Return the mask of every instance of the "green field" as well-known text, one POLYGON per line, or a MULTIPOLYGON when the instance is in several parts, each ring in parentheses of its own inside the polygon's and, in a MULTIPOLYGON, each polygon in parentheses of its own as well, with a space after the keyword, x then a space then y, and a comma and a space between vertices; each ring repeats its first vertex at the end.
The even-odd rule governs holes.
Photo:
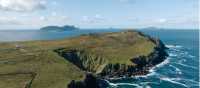
POLYGON ((118 64, 137 65, 130 61, 133 57, 142 56, 146 56, 150 54, 154 49, 155 45, 148 37, 144 36, 137 32, 131 31, 126 31, 124 32, 97 34, 81 35, 81 36, 59 40, 39 41, 16 42, 6 43, 0 43, 0 88, 67 88, 67 85, 73 80, 83 80, 85 77, 85 71, 89 71, 95 73, 101 73, 101 72, 107 64, 118 64), (69 56, 61 56, 66 53, 72 54, 78 57, 79 62, 73 62, 73 58, 69 56), (70 51, 75 51, 73 53, 70 51))

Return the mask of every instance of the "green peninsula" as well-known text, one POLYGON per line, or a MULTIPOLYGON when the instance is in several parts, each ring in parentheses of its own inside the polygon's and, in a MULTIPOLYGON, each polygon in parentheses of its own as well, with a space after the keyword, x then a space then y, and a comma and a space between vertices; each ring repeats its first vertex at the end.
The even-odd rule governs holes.
POLYGON ((134 31, 121 31, 123 32, 104 33, 83 35, 75 37, 59 40, 37 41, 18 42, 6 43, 0 43, 0 88, 100 88, 99 84, 98 79, 105 79, 109 80, 109 78, 126 76, 128 77, 138 75, 142 75, 147 74, 149 69, 157 64, 162 62, 166 58, 167 54, 164 49, 166 49, 164 45, 159 39, 155 39, 140 32, 134 31), (87 78, 90 77, 86 74, 92 74, 92 78, 87 78))

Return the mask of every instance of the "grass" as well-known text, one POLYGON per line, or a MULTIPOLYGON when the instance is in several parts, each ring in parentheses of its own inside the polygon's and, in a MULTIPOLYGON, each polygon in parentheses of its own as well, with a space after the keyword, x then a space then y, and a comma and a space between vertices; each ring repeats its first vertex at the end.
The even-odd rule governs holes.
MULTIPOLYGON (((95 34, 85 35, 77 37, 62 39, 63 40, 43 41, 34 41, 20 42, 4 43, 0 43, 0 88, 25 88, 24 85, 30 83, 30 88, 67 88, 67 86, 71 80, 83 80, 85 76, 85 72, 74 64, 57 54, 57 53, 53 51, 59 48, 64 48, 63 52, 73 49, 79 49, 84 50, 86 55, 93 59, 88 59, 85 64, 87 67, 89 62, 89 68, 94 69, 98 72, 102 72, 101 71, 105 65, 110 63, 113 64, 117 63, 135 65, 129 60, 134 57, 142 55, 146 56, 152 52, 155 46, 155 44, 146 37, 143 36, 136 32, 121 32, 117 33, 95 34), (30 75, 25 74, 27 75, 21 74, 24 73, 36 73, 36 75, 31 83, 29 82, 34 77, 30 77, 30 75), (9 75, 14 73, 22 73, 17 75, 9 75), (102 57, 105 60, 101 61, 102 57), (100 56, 101 58, 96 58, 100 56), (99 64, 97 63, 102 62, 99 64)), ((84 56, 82 60, 85 60, 84 56)))
POLYGON ((0 78, 0 87, 3 88, 24 88, 29 84, 32 79, 32 76, 29 74, 11 74, 13 75, 10 74, 8 75, 1 75, 0 78))
MULTIPOLYGON (((74 65, 70 63, 63 58, 59 56, 55 53, 53 51, 44 49, 45 50, 38 48, 39 49, 33 48, 35 49, 29 48, 22 48, 28 51, 25 52, 20 50, 14 49, 14 47, 10 47, 12 48, 6 48, 7 50, 2 51, 0 54, 2 58, 0 58, 0 74, 5 74, 16 73, 25 73, 32 72, 36 73, 36 76, 33 81, 31 85, 31 88, 66 88, 67 84, 72 80, 82 80, 84 77, 84 75, 82 71, 74 65), (75 74, 70 74, 72 73, 77 73, 75 74)), ((4 85, 0 85, 0 88, 6 88, 3 86, 8 85, 8 86, 10 85, 4 82, 5 81, 0 81, 0 84, 6 84, 4 85)), ((23 88, 25 87, 14 86, 9 87, 12 88, 23 88)), ((14 78, 12 82, 17 84, 15 85, 22 85, 19 83, 15 82, 14 78)), ((8 79, 13 78, 8 76, 7 80, 8 79)), ((0 79, 3 77, 0 75, 0 79)), ((3 76, 5 79, 6 79, 4 76, 3 76)))

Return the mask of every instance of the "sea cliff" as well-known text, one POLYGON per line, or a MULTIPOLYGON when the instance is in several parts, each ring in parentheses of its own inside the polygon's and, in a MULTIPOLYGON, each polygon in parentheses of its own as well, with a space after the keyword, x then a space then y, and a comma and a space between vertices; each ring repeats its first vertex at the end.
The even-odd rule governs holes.
MULTIPOLYGON (((105 81, 101 81, 103 80, 112 80, 113 78, 128 77, 132 77, 140 75, 144 75, 148 74, 150 69, 156 65, 164 61, 168 55, 166 52, 166 48, 167 49, 162 41, 158 39, 153 38, 140 32, 137 32, 137 34, 143 37, 154 44, 155 45, 152 51, 152 52, 145 56, 146 55, 140 55, 130 58, 130 63, 120 63, 120 61, 116 63, 111 63, 104 57, 100 55, 99 56, 97 55, 92 54, 86 50, 82 49, 73 49, 65 50, 64 48, 56 50, 54 50, 60 54, 60 55, 76 65, 80 68, 85 71, 87 76, 86 76, 85 80, 81 81, 75 81, 73 80, 69 85, 68 84, 69 88, 105 88, 105 86, 109 84, 106 84, 105 81)), ((123 32, 126 34, 133 32, 134 31, 125 31, 127 32, 123 32)), ((130 39, 131 40, 127 40, 126 43, 133 41, 130 39)), ((99 37, 99 35, 92 34, 96 36, 94 37, 99 37)), ((131 37, 129 36, 130 37, 125 37, 127 38, 131 37)), ((125 51, 123 52, 128 52, 126 51, 125 51)))

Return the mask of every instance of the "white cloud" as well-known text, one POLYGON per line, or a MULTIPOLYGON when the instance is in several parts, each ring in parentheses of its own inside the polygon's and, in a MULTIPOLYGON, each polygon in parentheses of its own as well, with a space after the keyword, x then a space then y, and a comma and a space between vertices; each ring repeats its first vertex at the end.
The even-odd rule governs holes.
POLYGON ((118 0, 121 2, 129 2, 131 0, 118 0))
POLYGON ((105 19, 99 14, 97 14, 93 17, 96 19, 105 19))
POLYGON ((62 15, 53 16, 49 15, 51 16, 33 16, 29 15, 21 16, 11 16, 1 15, 0 13, 0 26, 3 27, 10 28, 12 29, 16 27, 25 27, 29 28, 30 25, 30 28, 39 28, 43 26, 50 25, 64 25, 69 24, 70 18, 66 16, 62 15))
POLYGON ((87 22, 90 20, 88 16, 83 16, 82 19, 82 21, 87 22))
POLYGON ((102 15, 98 14, 97 14, 93 16, 84 16, 82 17, 82 21, 86 23, 100 23, 105 21, 105 19, 102 15))
POLYGON ((7 11, 16 11, 23 12, 37 10, 45 9, 46 7, 45 8, 46 2, 47 1, 41 0, 0 0, 0 10, 7 11))
POLYGON ((21 25, 22 23, 16 18, 18 17, 0 17, 0 25, 21 25))
POLYGON ((57 12, 53 12, 55 11, 51 12, 51 16, 57 16, 57 12))
POLYGON ((130 21, 132 25, 140 27, 154 26, 159 27, 178 27, 176 26, 183 27, 181 26, 195 27, 199 25, 199 23, 197 17, 190 17, 184 16, 180 16, 178 17, 171 17, 165 18, 165 17, 150 19, 135 19, 133 18, 128 21, 130 21))
POLYGON ((38 18, 42 21, 47 21, 47 18, 45 16, 41 16, 38 18))
POLYGON ((159 19, 156 21, 159 23, 163 23, 167 22, 167 19, 163 18, 159 19))
POLYGON ((132 3, 135 3, 137 1, 135 0, 119 0, 119 2, 124 3, 130 3, 128 4, 132 3))

